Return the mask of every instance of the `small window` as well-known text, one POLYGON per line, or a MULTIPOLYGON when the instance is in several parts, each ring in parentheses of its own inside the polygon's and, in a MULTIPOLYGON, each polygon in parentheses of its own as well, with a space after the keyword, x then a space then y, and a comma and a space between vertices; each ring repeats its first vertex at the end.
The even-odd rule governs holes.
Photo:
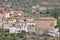
POLYGON ((26 19, 23 20, 26 21, 26 19))
POLYGON ((34 25, 31 26, 34 27, 34 25))
POLYGON ((8 14, 11 16, 13 14, 8 14))

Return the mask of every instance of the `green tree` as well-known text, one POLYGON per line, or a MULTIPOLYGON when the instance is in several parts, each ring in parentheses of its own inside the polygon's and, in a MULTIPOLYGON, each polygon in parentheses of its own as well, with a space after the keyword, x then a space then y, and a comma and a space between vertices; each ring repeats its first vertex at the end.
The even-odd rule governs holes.
POLYGON ((57 23, 58 28, 60 28, 60 18, 59 20, 58 18, 57 23))
POLYGON ((53 9, 51 13, 54 18, 58 19, 58 18, 60 14, 60 8, 57 8, 53 9))

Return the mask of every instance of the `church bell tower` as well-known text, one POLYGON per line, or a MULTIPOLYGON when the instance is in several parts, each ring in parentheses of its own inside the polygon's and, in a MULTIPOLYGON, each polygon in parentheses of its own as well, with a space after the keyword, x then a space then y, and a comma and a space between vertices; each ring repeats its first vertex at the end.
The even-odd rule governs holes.
POLYGON ((36 7, 36 15, 38 21, 40 18, 40 6, 38 4, 36 7))

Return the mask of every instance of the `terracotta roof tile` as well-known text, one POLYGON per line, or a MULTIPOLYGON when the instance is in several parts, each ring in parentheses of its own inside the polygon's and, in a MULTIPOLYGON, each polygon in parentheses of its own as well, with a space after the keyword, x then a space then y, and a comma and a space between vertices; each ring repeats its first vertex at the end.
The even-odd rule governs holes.
POLYGON ((39 20, 51 21, 57 20, 55 18, 51 17, 40 17, 39 20))

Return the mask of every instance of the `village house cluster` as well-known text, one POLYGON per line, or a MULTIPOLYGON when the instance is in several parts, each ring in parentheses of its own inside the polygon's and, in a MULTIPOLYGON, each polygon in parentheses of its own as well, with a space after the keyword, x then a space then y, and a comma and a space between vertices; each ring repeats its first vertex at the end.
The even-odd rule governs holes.
POLYGON ((27 16, 24 12, 20 11, 14 11, 10 9, 9 10, 7 9, 0 9, 0 28, 3 28, 8 29, 12 27, 15 27, 19 29, 28 31, 28 30, 32 31, 33 30, 34 31, 35 30, 35 26, 36 24, 33 18, 29 17, 27 17, 27 16), (30 26, 30 27, 29 28, 29 26, 30 26))
POLYGON ((0 8, 0 28, 3 28, 8 29, 12 27, 14 27, 21 30, 25 30, 27 32, 34 32, 38 33, 40 31, 47 31, 51 29, 55 29, 54 28, 57 24, 57 20, 55 18, 51 17, 40 17, 40 7, 38 6, 34 7, 33 10, 35 10, 36 14, 36 18, 38 19, 34 20, 34 18, 28 17, 27 18, 27 14, 20 10, 21 11, 16 11, 9 9, 4 9, 0 8))

